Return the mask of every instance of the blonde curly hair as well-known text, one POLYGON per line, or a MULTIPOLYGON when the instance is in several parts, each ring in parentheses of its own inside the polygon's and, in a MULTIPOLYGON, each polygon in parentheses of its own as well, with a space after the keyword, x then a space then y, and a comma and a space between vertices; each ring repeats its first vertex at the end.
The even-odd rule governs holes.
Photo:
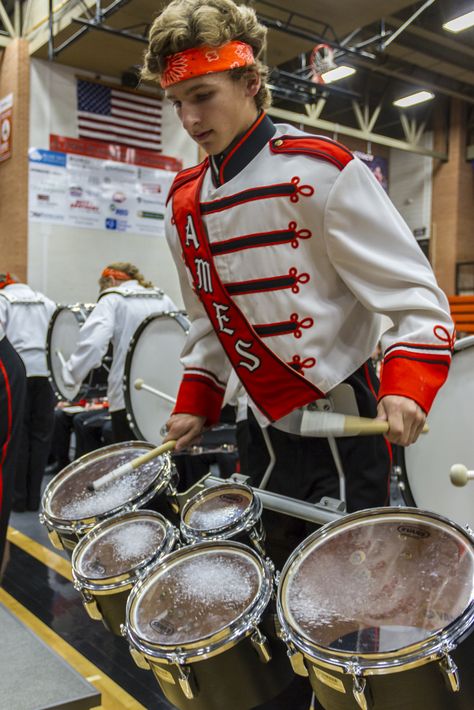
MULTIPOLYGON (((137 280, 140 285, 146 288, 153 288, 153 283, 145 279, 144 277, 136 266, 128 262, 114 262, 116 263, 108 264, 106 268, 123 272, 129 276, 131 280, 137 280)), ((101 276, 98 282, 101 291, 102 291, 113 286, 113 282, 111 278, 101 276)))
POLYGON ((266 28, 259 23, 254 10, 244 5, 237 5, 231 0, 173 0, 162 11, 153 22, 149 35, 149 44, 144 56, 144 62, 141 72, 141 77, 146 80, 159 80, 165 68, 165 58, 169 55, 202 45, 218 47, 232 40, 237 40, 247 43, 252 47, 255 58, 255 65, 229 70, 230 77, 236 81, 253 70, 257 71, 261 79, 261 86, 255 98, 258 110, 266 108, 271 104, 271 95, 266 83, 269 69, 260 59, 266 47, 266 28))

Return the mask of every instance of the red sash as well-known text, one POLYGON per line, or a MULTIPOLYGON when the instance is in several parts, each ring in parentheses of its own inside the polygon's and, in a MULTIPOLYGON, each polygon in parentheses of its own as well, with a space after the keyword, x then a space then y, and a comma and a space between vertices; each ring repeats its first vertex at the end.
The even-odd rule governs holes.
POLYGON ((194 288, 231 363, 252 400, 271 421, 279 419, 295 409, 324 396, 322 392, 272 352, 256 334, 253 328, 236 304, 232 301, 220 279, 214 264, 206 231, 201 219, 199 198, 202 184, 206 171, 202 171, 177 187, 173 199, 173 216, 181 243, 184 259, 193 277, 194 288))

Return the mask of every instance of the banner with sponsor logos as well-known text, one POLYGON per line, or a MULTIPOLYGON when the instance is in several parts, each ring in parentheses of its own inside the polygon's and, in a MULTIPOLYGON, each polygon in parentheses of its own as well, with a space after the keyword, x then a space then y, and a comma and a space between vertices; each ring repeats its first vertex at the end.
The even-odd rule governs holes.
POLYGON ((92 229, 99 229, 160 236, 164 234, 165 200, 176 172, 75 154, 32 148, 29 152, 29 217, 31 221, 61 224, 92 229))
POLYGON ((11 93, 0 99, 0 162, 4 161, 11 157, 12 143, 12 121, 13 99, 13 94, 11 93))

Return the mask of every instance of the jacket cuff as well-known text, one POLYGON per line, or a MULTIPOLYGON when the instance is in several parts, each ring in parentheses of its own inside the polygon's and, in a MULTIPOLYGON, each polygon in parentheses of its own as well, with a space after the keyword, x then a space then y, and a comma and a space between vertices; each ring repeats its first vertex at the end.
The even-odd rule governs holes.
POLYGON ((204 376, 194 375, 184 375, 178 392, 177 401, 172 414, 185 413, 206 417, 205 425, 210 426, 218 423, 220 419, 221 411, 225 390, 215 384, 215 382, 204 376))
POLYGON ((450 358, 422 361, 397 355, 397 357, 390 357, 383 361, 381 373, 381 381, 378 396, 378 401, 389 395, 403 396, 413 400, 428 414, 438 390, 446 380, 449 370, 450 358))

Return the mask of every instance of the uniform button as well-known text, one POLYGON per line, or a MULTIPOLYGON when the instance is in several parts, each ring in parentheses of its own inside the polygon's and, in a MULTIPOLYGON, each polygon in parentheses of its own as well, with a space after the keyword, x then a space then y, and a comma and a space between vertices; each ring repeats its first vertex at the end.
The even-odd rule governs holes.
POLYGON ((274 143, 275 148, 276 147, 280 147, 285 142, 281 139, 277 139, 274 143))

